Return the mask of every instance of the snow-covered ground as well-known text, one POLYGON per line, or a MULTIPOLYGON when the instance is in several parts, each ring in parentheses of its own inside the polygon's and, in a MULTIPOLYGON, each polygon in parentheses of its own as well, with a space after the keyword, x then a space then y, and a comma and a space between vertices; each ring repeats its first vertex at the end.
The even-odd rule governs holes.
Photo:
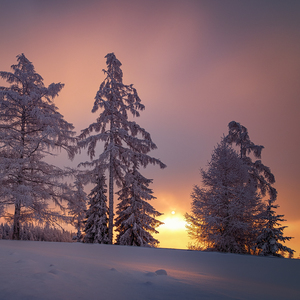
POLYGON ((170 299, 174 300, 211 299, 286 299, 300 299, 300 260, 272 258, 182 250, 145 248, 108 245, 72 243, 59 243, 0 240, 0 299, 10 300, 61 299, 67 300, 80 299, 103 299, 107 300, 122 299, 170 299))

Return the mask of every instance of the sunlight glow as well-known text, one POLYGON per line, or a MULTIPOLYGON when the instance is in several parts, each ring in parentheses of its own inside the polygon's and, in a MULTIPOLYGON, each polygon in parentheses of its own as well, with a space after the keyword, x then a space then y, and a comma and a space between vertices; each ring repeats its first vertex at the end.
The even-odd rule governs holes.
POLYGON ((161 221, 165 223, 159 227, 159 229, 174 230, 186 230, 185 226, 186 224, 186 222, 183 217, 175 217, 173 213, 173 212, 171 213, 173 214, 171 217, 167 217, 161 221))
POLYGON ((183 249, 187 249, 190 240, 187 234, 186 229, 186 222, 183 214, 174 210, 171 210, 168 214, 164 215, 159 218, 160 222, 161 221, 165 223, 157 228, 158 233, 156 238, 160 241, 159 247, 162 248, 183 249))

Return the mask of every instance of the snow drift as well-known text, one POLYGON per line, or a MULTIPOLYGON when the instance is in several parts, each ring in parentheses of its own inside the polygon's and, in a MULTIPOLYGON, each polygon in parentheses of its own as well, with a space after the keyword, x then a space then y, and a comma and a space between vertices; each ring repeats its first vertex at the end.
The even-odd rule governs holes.
POLYGON ((205 252, 182 250, 146 248, 125 246, 73 243, 58 243, 0 240, 0 299, 6 300, 62 299, 159 299, 253 299, 300 299, 300 260, 205 252))

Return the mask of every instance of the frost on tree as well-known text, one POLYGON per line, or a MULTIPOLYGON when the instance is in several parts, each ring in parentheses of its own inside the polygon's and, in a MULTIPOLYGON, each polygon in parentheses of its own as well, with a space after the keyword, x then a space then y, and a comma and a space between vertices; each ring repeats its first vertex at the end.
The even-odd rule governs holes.
POLYGON ((260 203, 253 185, 249 184, 249 179, 248 168, 239 157, 236 151, 231 148, 223 139, 222 142, 214 149, 207 171, 201 169, 203 188, 195 186, 191 196, 193 200, 192 203, 192 215, 186 214, 187 226, 188 232, 191 238, 195 240, 195 248, 205 249, 222 252, 241 253, 247 253, 253 245, 253 227, 260 210, 260 203), (253 199, 255 199, 257 205, 253 207, 253 199))
POLYGON ((89 195, 89 208, 86 213, 85 226, 84 230, 85 234, 84 238, 84 242, 89 243, 109 244, 108 233, 108 212, 106 192, 107 192, 107 187, 105 181, 106 179, 104 175, 99 176, 96 176, 95 183, 96 184, 89 195))
POLYGON ((92 123, 88 128, 84 129, 79 137, 78 147, 83 148, 87 148, 91 161, 80 165, 94 168, 95 172, 100 167, 108 170, 109 188, 109 243, 113 242, 113 225, 114 213, 113 209, 114 183, 121 188, 124 178, 133 156, 138 152, 140 155, 140 165, 146 167, 148 163, 157 164, 162 168, 166 167, 160 160, 147 156, 142 156, 153 149, 157 148, 153 142, 149 133, 135 122, 128 119, 130 114, 134 117, 139 117, 139 111, 143 110, 144 106, 141 102, 136 90, 132 85, 125 85, 123 82, 123 74, 121 68, 121 63, 113 53, 108 53, 106 57, 107 70, 103 70, 106 76, 97 93, 92 111, 94 113, 100 109, 101 111, 95 123, 92 123), (104 143, 104 151, 96 158, 95 148, 99 141, 104 143))
POLYGON ((226 137, 226 141, 230 144, 236 144, 240 149, 240 157, 249 167, 249 173, 254 184, 260 193, 262 197, 269 195, 270 199, 276 200, 277 196, 277 190, 272 186, 275 182, 275 177, 271 172, 270 168, 262 164, 260 159, 262 150, 264 147, 260 145, 256 145, 250 140, 247 128, 237 122, 233 121, 228 124, 229 129, 229 133, 226 137), (259 159, 253 162, 249 155, 249 154, 253 154, 254 158, 259 159))
MULTIPOLYGON (((40 241, 59 242, 72 242, 72 234, 71 232, 54 227, 50 227, 49 222, 42 226, 37 226, 31 223, 25 223, 27 222, 21 224, 20 229, 20 240, 40 241)), ((4 224, 0 224, 0 239, 11 239, 13 232, 13 227, 6 223, 4 224)))
POLYGON ((283 219, 284 215, 277 215, 275 209, 277 209, 279 205, 274 204, 275 200, 269 200, 265 210, 263 217, 264 222, 264 226, 261 231, 258 237, 257 237, 255 249, 257 250, 259 255, 268 256, 275 256, 282 257, 282 253, 288 253, 291 258, 293 255, 294 251, 286 246, 284 246, 281 242, 289 241, 292 237, 287 237, 283 236, 283 230, 288 226, 280 226, 285 220, 283 219))
POLYGON ((159 242, 151 235, 158 232, 155 228, 164 223, 154 219, 162 214, 157 211, 147 202, 155 198, 152 194, 152 190, 148 187, 152 180, 147 179, 140 174, 136 167, 131 171, 126 174, 123 188, 118 193, 120 201, 117 206, 117 216, 115 224, 118 234, 116 243, 120 245, 140 246, 149 247, 156 247, 159 242))
POLYGON ((84 177, 83 179, 83 174, 77 173, 75 176, 75 180, 70 197, 69 196, 68 207, 68 213, 71 217, 71 224, 76 228, 77 232, 76 236, 74 239, 78 242, 82 241, 83 236, 82 235, 82 231, 84 227, 84 223, 83 223, 85 216, 86 208, 87 196, 84 190, 83 183, 84 177))
POLYGON ((0 87, 0 205, 7 207, 14 206, 14 220, 13 239, 20 239, 20 222, 26 219, 46 220, 51 223, 56 221, 60 214, 52 211, 48 208, 49 199, 53 201, 57 207, 63 208, 62 203, 64 190, 69 187, 61 182, 65 172, 61 169, 44 161, 44 156, 53 155, 51 151, 57 149, 65 149, 71 159, 75 153, 71 145, 75 142, 73 129, 73 125, 65 121, 63 117, 59 112, 53 101, 63 87, 61 83, 53 83, 45 87, 41 76, 35 72, 34 65, 22 54, 17 57, 17 64, 12 66, 13 72, 0 72, 0 76, 9 83, 9 87, 0 87))
POLYGON ((228 124, 229 130, 229 132, 225 139, 229 144, 235 143, 240 149, 239 150, 240 154, 240 158, 245 158, 248 154, 253 153, 256 158, 260 158, 262 150, 264 147, 260 145, 255 145, 250 139, 247 128, 238 123, 238 122, 233 121, 228 124))
POLYGON ((229 132, 226 138, 226 142, 230 144, 236 144, 240 149, 240 158, 248 167, 248 172, 250 176, 250 181, 255 188, 259 196, 262 200, 268 197, 267 203, 264 207, 260 215, 260 219, 256 227, 256 241, 253 247, 260 255, 271 255, 280 256, 279 251, 283 252, 287 252, 291 255, 293 254, 293 250, 279 243, 291 239, 290 237, 283 237, 283 229, 286 227, 278 227, 283 220, 281 215, 276 215, 274 210, 279 206, 274 204, 277 198, 277 192, 273 185, 275 182, 275 178, 269 167, 263 165, 260 159, 263 146, 256 145, 250 140, 247 129, 239 123, 233 121, 228 124, 229 132), (253 162, 249 155, 253 154, 254 158, 258 159, 253 162))

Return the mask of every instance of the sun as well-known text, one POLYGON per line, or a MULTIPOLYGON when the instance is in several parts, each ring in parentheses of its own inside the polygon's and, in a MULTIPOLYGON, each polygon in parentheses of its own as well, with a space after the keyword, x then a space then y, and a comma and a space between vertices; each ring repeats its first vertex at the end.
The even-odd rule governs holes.
POLYGON ((172 211, 170 216, 167 216, 161 220, 164 224, 160 226, 159 227, 160 230, 173 230, 171 231, 178 230, 185 230, 186 228, 186 222, 183 216, 179 215, 174 215, 176 214, 175 211, 172 211))
POLYGON ((159 247, 164 248, 182 249, 186 249, 190 241, 186 230, 186 223, 184 215, 174 209, 173 210, 169 210, 169 212, 159 217, 160 222, 161 221, 165 223, 157 228, 158 232, 157 237, 160 242, 159 247))

